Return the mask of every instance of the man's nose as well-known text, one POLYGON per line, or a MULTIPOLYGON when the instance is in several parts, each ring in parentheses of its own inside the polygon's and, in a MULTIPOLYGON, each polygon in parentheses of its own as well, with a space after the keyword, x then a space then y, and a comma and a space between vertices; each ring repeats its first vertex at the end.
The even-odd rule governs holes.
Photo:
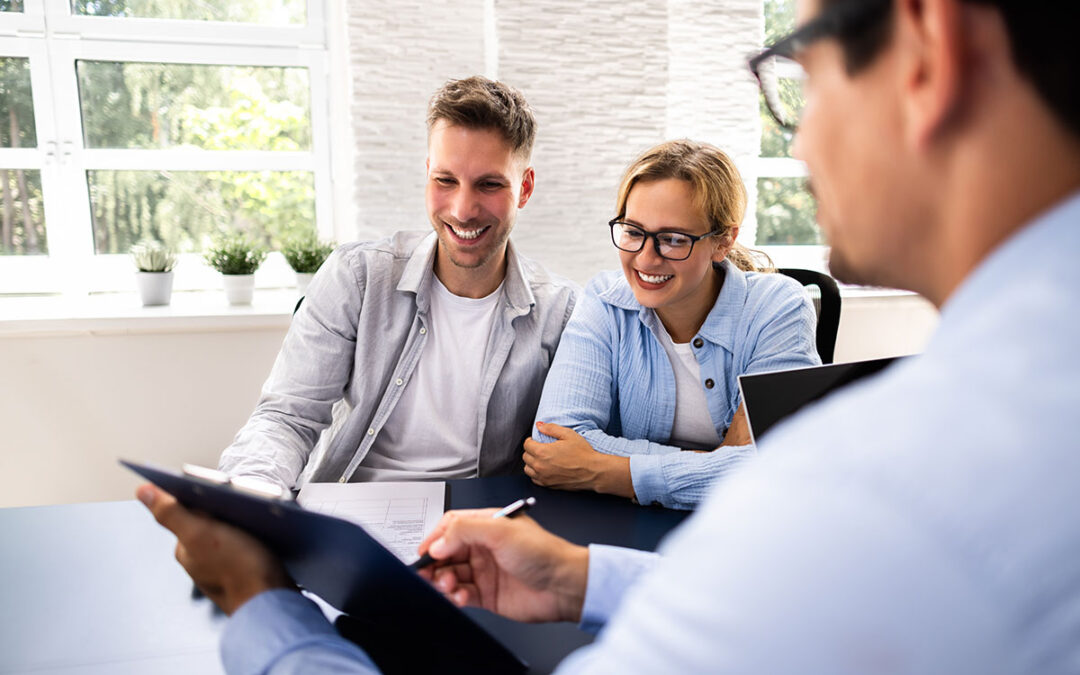
POLYGON ((479 201, 475 192, 471 189, 467 187, 463 187, 455 193, 451 206, 451 214, 456 221, 463 223, 468 222, 474 219, 479 215, 480 211, 479 201))

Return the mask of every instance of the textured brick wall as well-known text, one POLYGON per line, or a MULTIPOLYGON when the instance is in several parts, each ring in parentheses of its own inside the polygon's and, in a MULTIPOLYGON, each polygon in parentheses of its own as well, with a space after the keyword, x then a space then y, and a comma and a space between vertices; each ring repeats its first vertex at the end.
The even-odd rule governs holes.
POLYGON ((422 201, 425 148, 424 110, 429 94, 446 79, 485 71, 485 49, 494 50, 497 77, 523 90, 538 115, 539 131, 534 160, 537 176, 537 193, 520 215, 514 238, 521 250, 559 272, 583 282, 599 270, 617 265, 604 223, 611 216, 620 173, 638 152, 664 139, 685 136, 717 143, 741 161, 757 155, 758 131, 756 88, 745 68, 745 57, 760 43, 762 0, 732 0, 704 3, 677 0, 493 0, 495 44, 484 42, 485 1, 377 3, 349 0, 350 68, 354 91, 351 114, 356 139, 355 188, 358 216, 355 237, 368 238, 397 229, 427 227, 422 201))

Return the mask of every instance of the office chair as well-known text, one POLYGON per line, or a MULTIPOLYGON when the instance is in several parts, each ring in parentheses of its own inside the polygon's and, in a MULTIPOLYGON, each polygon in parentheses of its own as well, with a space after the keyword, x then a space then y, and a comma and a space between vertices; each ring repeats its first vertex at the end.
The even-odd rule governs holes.
POLYGON ((823 364, 833 364, 834 353, 841 311, 841 298, 838 286, 833 278, 826 274, 810 270, 793 268, 780 268, 778 272, 794 279, 805 286, 817 286, 821 298, 815 298, 815 307, 818 311, 818 323, 816 333, 816 346, 823 364))

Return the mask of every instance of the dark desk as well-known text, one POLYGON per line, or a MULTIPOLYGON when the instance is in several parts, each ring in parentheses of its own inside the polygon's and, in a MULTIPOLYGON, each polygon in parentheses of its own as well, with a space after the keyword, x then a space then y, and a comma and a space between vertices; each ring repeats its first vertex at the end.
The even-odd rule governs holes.
MULTIPOLYGON (((87 675, 221 673, 216 643, 226 617, 214 612, 210 601, 191 599, 191 582, 173 558, 174 536, 158 526, 140 503, 125 502, 0 509, 0 673, 87 675)), ((536 487, 524 477, 503 477, 449 482, 452 508, 501 506, 523 496, 535 495, 539 502, 530 514, 547 528, 578 543, 600 542, 653 550, 664 534, 684 519, 685 513, 635 506, 626 501, 593 494, 558 492, 536 487)), ((567 653, 590 639, 569 624, 533 625, 517 624, 483 612, 469 610, 476 620, 533 664, 533 672, 548 671, 567 653)))

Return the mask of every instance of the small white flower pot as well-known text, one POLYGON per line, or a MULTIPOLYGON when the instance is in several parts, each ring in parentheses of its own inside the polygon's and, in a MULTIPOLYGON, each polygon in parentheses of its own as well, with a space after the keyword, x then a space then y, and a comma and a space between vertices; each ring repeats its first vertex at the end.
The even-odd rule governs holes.
POLYGON ((139 271, 134 274, 143 306, 153 306, 170 305, 173 278, 173 272, 147 272, 139 271))
POLYGON ((306 294, 306 290, 314 275, 314 273, 304 273, 296 272, 296 283, 298 295, 302 297, 306 294))
POLYGON ((223 275, 222 276, 226 296, 230 305, 249 305, 252 303, 254 288, 254 274, 244 275, 223 275))

